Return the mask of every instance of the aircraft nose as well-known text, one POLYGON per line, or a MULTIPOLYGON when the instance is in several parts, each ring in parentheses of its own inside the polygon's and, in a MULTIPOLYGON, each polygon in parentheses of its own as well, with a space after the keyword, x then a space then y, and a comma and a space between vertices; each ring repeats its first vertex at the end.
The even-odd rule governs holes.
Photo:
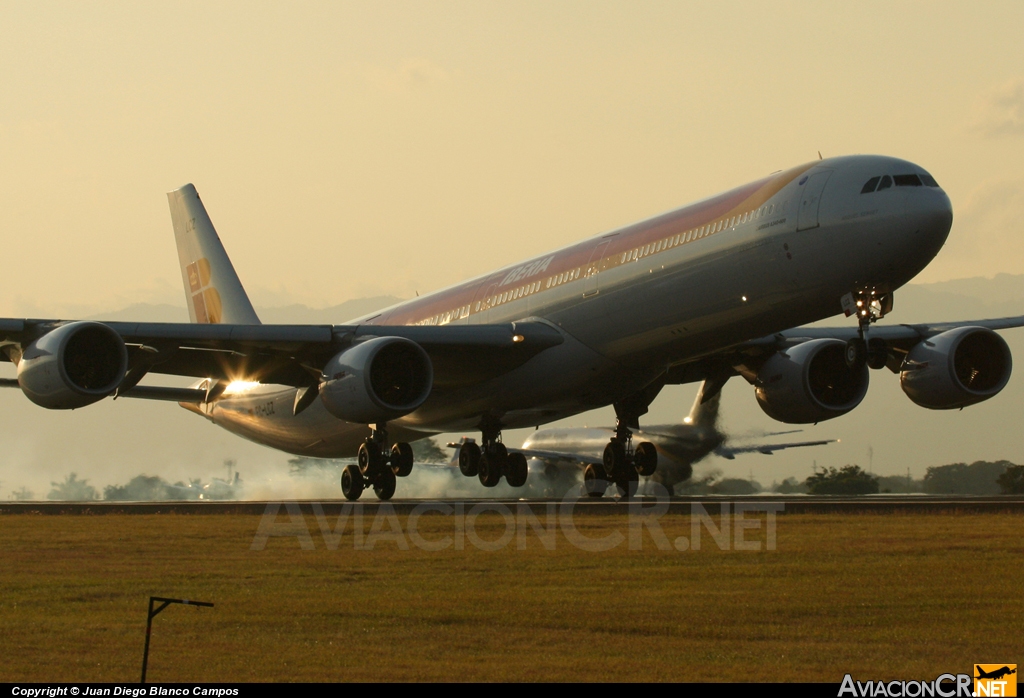
POLYGON ((908 229, 913 230, 916 245, 921 245, 922 251, 929 252, 933 257, 941 249, 947 238, 951 228, 953 217, 952 205, 946 193, 937 187, 921 187, 920 191, 909 191, 906 200, 906 217, 909 224, 908 229))

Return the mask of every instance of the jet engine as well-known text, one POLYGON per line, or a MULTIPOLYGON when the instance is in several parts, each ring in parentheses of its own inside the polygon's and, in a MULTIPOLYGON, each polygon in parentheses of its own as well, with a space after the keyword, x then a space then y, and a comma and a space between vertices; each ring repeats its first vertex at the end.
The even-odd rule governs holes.
POLYGON ((94 322, 73 322, 56 328, 26 346, 23 351, 17 369, 17 379, 24 394, 36 404, 49 409, 74 409, 92 404, 112 394, 126 375, 128 360, 124 339, 106 325, 94 322))
POLYGON ((366 424, 382 423, 405 415, 413 411, 425 402, 431 391, 433 379, 432 365, 429 357, 422 347, 410 340, 398 337, 379 337, 356 344, 332 358, 323 370, 325 380, 320 389, 321 401, 331 414, 345 421, 366 424))
POLYGON ((932 409, 954 409, 977 403, 993 397, 1005 387, 1011 374, 1012 362, 1011 352, 1001 336, 989 329, 980 327, 961 327, 937 335, 914 346, 908 354, 903 364, 900 377, 902 389, 912 401, 921 406, 932 409))
POLYGON ((863 399, 867 391, 869 379, 867 365, 855 369, 847 366, 844 356, 846 343, 837 339, 817 339, 801 343, 768 359, 757 374, 755 393, 758 402, 764 412, 774 419, 786 423, 814 423, 843 415, 856 407, 863 399))

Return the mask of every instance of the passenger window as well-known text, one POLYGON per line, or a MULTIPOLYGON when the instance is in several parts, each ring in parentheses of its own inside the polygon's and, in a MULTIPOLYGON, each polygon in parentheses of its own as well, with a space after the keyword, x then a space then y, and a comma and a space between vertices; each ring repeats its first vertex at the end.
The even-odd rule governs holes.
POLYGON ((874 192, 881 178, 880 176, 875 176, 877 177, 873 177, 867 181, 861 191, 861 194, 871 193, 874 192))
POLYGON ((883 176, 877 190, 880 191, 884 189, 890 188, 892 185, 892 179, 887 175, 883 176))
POLYGON ((909 174, 907 175, 894 175, 894 181, 896 186, 922 186, 921 180, 914 174, 909 174))

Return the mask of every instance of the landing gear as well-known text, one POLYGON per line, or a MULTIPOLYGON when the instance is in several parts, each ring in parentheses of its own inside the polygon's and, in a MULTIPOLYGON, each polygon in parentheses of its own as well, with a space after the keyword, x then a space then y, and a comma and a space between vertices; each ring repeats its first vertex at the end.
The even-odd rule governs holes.
POLYGON ((623 497, 628 498, 635 496, 640 475, 647 476, 653 475, 657 468, 657 452, 653 443, 643 441, 632 448, 632 432, 627 424, 631 423, 637 427, 637 420, 620 417, 617 421, 615 433, 603 452, 603 466, 589 465, 584 474, 584 491, 589 496, 598 497, 603 495, 609 479, 615 484, 623 497))
POLYGON ((470 477, 477 476, 483 486, 490 488, 497 486, 503 475, 511 487, 523 487, 528 479, 528 467, 525 455, 518 453, 509 454, 507 449, 501 441, 500 426, 496 421, 487 421, 482 429, 482 446, 468 440, 463 442, 459 454, 459 470, 465 476, 470 477))
POLYGON ((366 486, 371 486, 378 499, 385 501, 392 499, 396 489, 396 478, 408 476, 412 472, 414 458, 411 446, 405 442, 396 443, 387 451, 387 432, 385 424, 371 425, 371 435, 360 445, 357 456, 357 463, 346 466, 342 474, 341 483, 343 495, 350 501, 358 500, 366 486))
POLYGON ((879 369, 886 366, 889 358, 888 348, 883 339, 877 338, 867 339, 869 326, 892 311, 893 303, 893 294, 877 288, 869 288, 846 294, 840 301, 846 316, 856 314, 858 321, 858 337, 848 340, 844 355, 847 366, 855 370, 860 370, 865 364, 872 369, 879 369))

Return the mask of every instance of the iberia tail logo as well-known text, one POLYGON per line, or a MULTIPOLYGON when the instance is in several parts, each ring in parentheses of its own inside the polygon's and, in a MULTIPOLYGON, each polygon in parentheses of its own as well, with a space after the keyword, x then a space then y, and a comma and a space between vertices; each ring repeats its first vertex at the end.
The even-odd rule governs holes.
POLYGON ((981 698, 987 698, 991 696, 1008 697, 1017 695, 1017 664, 974 664, 974 696, 981 698))
POLYGON ((211 286, 211 273, 209 261, 204 257, 186 267, 189 283, 191 296, 196 317, 196 322, 206 324, 219 324, 223 315, 221 298, 219 293, 215 287, 211 286))

